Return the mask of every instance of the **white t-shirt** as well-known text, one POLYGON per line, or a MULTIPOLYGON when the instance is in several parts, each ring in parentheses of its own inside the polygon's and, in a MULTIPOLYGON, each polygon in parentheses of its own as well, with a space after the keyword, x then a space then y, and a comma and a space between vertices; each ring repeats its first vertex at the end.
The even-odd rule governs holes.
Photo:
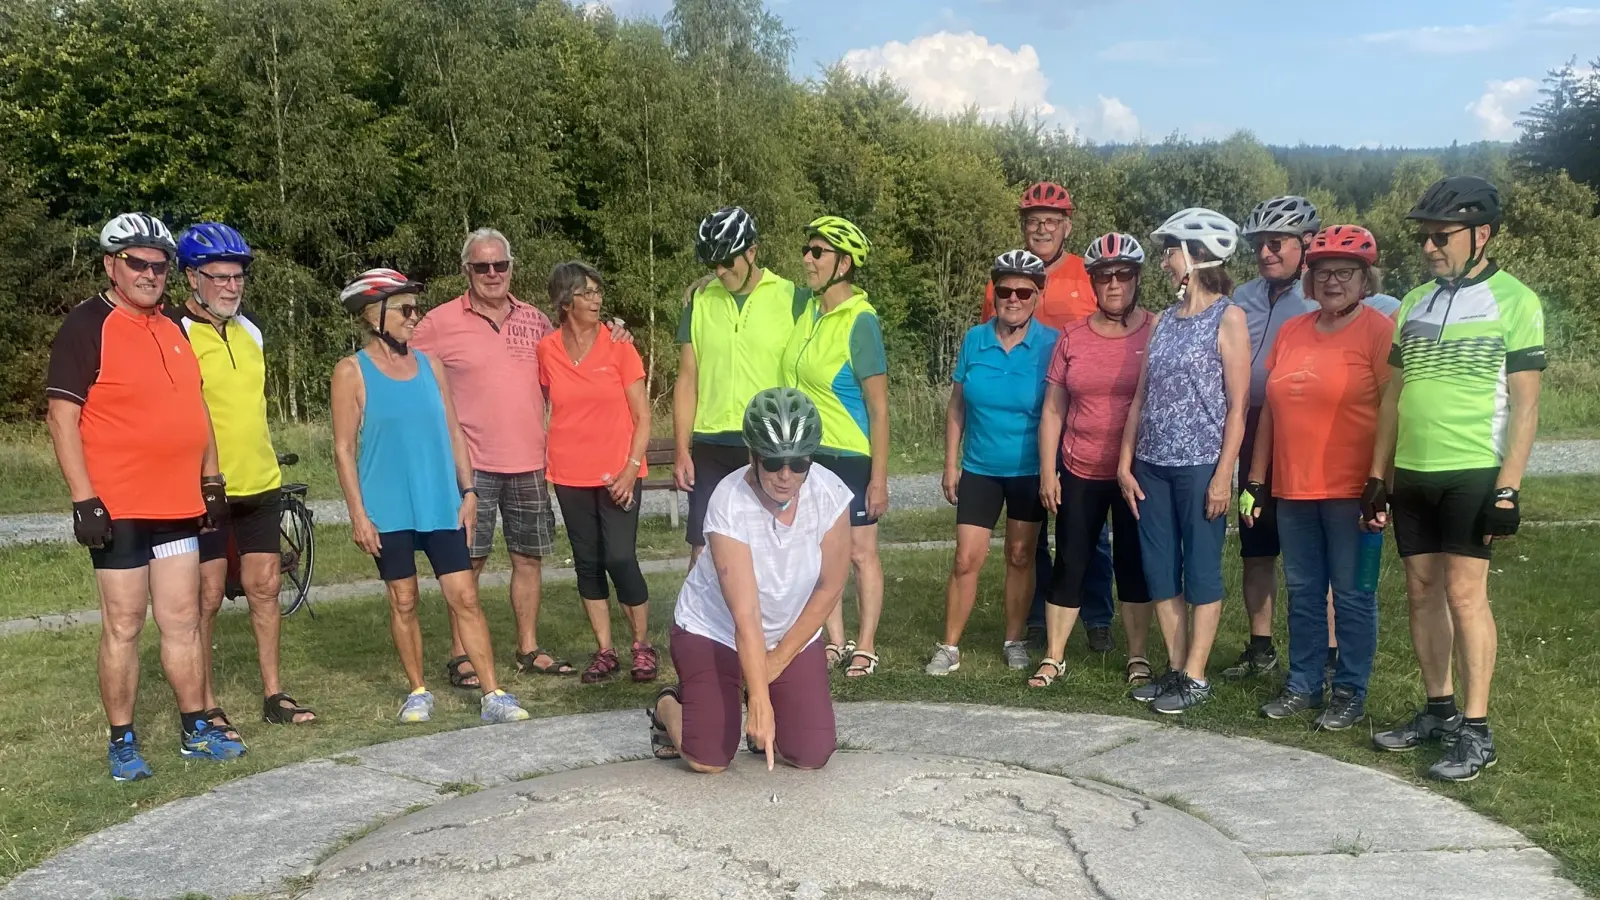
MULTIPOLYGON (((813 465, 795 501, 797 508, 793 524, 785 526, 762 505, 754 489, 746 482, 747 465, 727 476, 712 492, 704 519, 703 532, 725 536, 749 545, 754 565, 762 624, 767 650, 773 649, 798 619, 814 590, 821 571, 823 537, 848 509, 854 495, 839 477, 821 465, 813 465)), ((702 553, 682 587, 676 604, 675 621, 680 628, 735 649, 735 623, 723 594, 709 543, 706 552, 702 553)))

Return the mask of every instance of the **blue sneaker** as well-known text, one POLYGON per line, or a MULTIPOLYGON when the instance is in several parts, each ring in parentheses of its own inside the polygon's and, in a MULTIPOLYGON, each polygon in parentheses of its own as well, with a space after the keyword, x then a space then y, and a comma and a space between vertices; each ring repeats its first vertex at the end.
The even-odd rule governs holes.
POLYGON ((245 754, 248 750, 242 741, 230 739, 224 730, 208 722, 197 731, 184 734, 180 746, 180 754, 185 757, 196 757, 216 761, 230 761, 245 754))
POLYGON ((530 714, 521 707, 514 696, 502 690, 498 690, 482 696, 481 703, 481 720, 496 724, 529 720, 530 714))
POLYGON ((128 782, 153 777, 153 772, 139 750, 135 740, 110 741, 107 754, 111 777, 117 782, 128 782))
POLYGON ((419 690, 408 695, 399 713, 399 721, 404 724, 423 723, 430 721, 434 702, 433 694, 425 690, 419 690))

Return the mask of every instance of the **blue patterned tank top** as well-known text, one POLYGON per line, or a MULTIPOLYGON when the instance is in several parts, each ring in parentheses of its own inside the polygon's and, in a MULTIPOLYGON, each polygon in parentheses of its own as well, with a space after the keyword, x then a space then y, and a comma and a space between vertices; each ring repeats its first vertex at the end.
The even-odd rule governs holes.
POLYGON ((1176 309, 1166 311, 1159 321, 1148 346, 1146 386, 1135 456, 1143 462, 1165 466, 1213 465, 1219 460, 1227 408, 1222 361, 1218 343, 1221 321, 1232 300, 1224 296, 1202 313, 1186 319, 1176 315, 1176 309))

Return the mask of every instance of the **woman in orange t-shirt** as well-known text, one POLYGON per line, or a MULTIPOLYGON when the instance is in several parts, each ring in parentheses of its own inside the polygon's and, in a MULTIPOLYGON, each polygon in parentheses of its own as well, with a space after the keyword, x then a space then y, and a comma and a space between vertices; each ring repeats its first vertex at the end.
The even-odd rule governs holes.
POLYGON ((559 501, 573 554, 579 592, 597 642, 597 650, 580 676, 585 684, 612 678, 622 669, 611 636, 608 578, 615 587, 633 634, 631 676, 637 683, 656 679, 659 655, 647 637, 648 592, 636 555, 640 489, 650 431, 650 415, 642 362, 633 345, 615 342, 600 320, 604 286, 599 272, 582 262, 568 261, 555 266, 547 287, 559 328, 541 340, 537 349, 541 382, 549 411, 546 475, 559 501))
POLYGON ((1395 326, 1393 319, 1361 302, 1379 290, 1377 242, 1365 228, 1337 225, 1318 233, 1306 255, 1305 294, 1321 308, 1285 322, 1269 358, 1267 394, 1249 475, 1239 500, 1246 527, 1251 526, 1264 498, 1261 482, 1270 465, 1289 602, 1290 668, 1280 696, 1260 708, 1264 717, 1281 720, 1311 709, 1322 709, 1315 726, 1323 730, 1343 730, 1364 719, 1364 701, 1376 651, 1377 607, 1375 592, 1360 590, 1358 572, 1361 549, 1360 498, 1370 468, 1381 396, 1390 375, 1388 358, 1395 326), (1329 699, 1324 701, 1330 586, 1338 651, 1329 699))

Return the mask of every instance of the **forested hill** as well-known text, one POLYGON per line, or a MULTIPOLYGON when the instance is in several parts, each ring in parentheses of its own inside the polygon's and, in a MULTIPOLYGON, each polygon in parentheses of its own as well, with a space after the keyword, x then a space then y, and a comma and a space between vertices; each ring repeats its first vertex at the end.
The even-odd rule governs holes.
MULTIPOLYGON (((1030 123, 931 118, 915 110, 896 87, 835 70, 802 83, 787 69, 793 41, 781 20, 757 0, 678 0, 662 21, 619 21, 602 8, 541 0, 9 0, 0 16, 0 419, 37 416, 49 341, 64 312, 99 288, 98 227, 118 211, 149 210, 176 228, 211 218, 237 225, 259 252, 246 297, 267 333, 273 413, 298 418, 323 409, 331 365, 358 337, 336 300, 339 285, 364 267, 384 263, 429 280, 428 303, 443 301, 463 289, 458 256, 464 232, 488 224, 506 231, 516 248, 515 292, 538 303, 552 263, 581 256, 606 273, 608 302, 638 333, 658 397, 669 385, 678 355, 672 337, 684 286, 701 275, 690 240, 699 217, 726 203, 749 207, 763 228, 762 260, 797 278, 800 225, 823 211, 853 218, 876 245, 862 279, 883 319, 896 378, 943 383, 960 337, 975 318, 991 258, 1018 243, 1015 200, 1024 184, 1046 178, 1067 184, 1079 202, 1071 250, 1112 228, 1142 235, 1180 207, 1208 205, 1241 220, 1259 200, 1296 190, 1318 202, 1328 222, 1358 221, 1375 229, 1395 289, 1417 283, 1423 269, 1402 217, 1423 188, 1440 174, 1469 171, 1495 178, 1505 191, 1509 215, 1495 255, 1544 296, 1557 353, 1592 342, 1600 326, 1589 311, 1600 292, 1600 231, 1592 176, 1576 184, 1563 169, 1592 173, 1591 80, 1571 79, 1568 96, 1535 130, 1540 140, 1514 154, 1475 146, 1429 154, 1265 148, 1245 132, 1220 142, 1171 141, 1107 152, 1030 123)), ((1152 264, 1142 296, 1160 306, 1172 295, 1152 264)), ((174 303, 185 293, 181 276, 171 281, 174 303)))

